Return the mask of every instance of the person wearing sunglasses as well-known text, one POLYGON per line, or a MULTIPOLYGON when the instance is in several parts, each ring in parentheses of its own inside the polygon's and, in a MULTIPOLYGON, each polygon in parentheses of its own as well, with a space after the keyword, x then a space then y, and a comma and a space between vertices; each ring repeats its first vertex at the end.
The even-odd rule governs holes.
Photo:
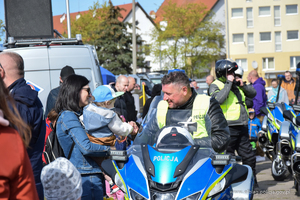
POLYGON ((14 102, 9 104, 10 109, 13 110, 13 103, 15 105, 21 117, 25 123, 31 127, 32 136, 29 145, 27 149, 26 148, 31 164, 35 180, 37 191, 40 199, 44 199, 43 190, 40 178, 41 171, 43 166, 42 161, 42 154, 44 145, 45 133, 46 128, 45 123, 43 112, 43 106, 38 96, 38 92, 34 90, 28 85, 27 86, 26 81, 24 78, 24 62, 22 57, 18 54, 14 52, 7 51, 0 53, 0 75, 3 81, 5 86, 9 91, 10 96, 15 100, 14 102))
POLYGON ((81 198, 83 200, 102 199, 104 191, 102 183, 104 179, 101 169, 91 157, 106 157, 109 146, 92 143, 89 139, 84 128, 79 120, 79 116, 82 115, 83 107, 89 104, 89 101, 91 97, 91 93, 88 79, 83 76, 74 74, 67 77, 62 84, 54 108, 48 115, 49 120, 56 123, 56 133, 58 137, 58 140, 62 148, 65 155, 70 155, 70 161, 77 169, 81 173, 83 192, 81 198))

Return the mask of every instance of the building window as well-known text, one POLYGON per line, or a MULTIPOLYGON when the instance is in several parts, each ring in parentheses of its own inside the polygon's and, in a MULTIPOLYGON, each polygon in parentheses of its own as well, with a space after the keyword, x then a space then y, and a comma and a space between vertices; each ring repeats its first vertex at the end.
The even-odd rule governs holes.
POLYGON ((294 31, 287 31, 287 40, 298 40, 299 38, 298 34, 298 30, 294 31))
POLYGON ((248 53, 254 53, 254 38, 253 33, 248 33, 248 53))
POLYGON ((275 51, 281 51, 282 50, 281 47, 282 43, 281 42, 281 32, 275 32, 275 51))
POLYGON ((274 25, 276 26, 280 26, 281 24, 280 10, 280 6, 274 6, 274 25))
POLYGON ((248 70, 247 59, 237 59, 235 60, 238 65, 239 66, 243 68, 245 72, 246 71, 248 70))
POLYGON ((240 43, 244 42, 244 34, 233 34, 233 43, 240 43))
POLYGON ((251 8, 247 8, 247 14, 246 12, 247 18, 247 28, 253 27, 253 9, 251 8))
POLYGON ((259 7, 259 15, 260 17, 265 16, 270 16, 271 15, 270 10, 270 6, 265 6, 267 7, 259 7))
POLYGON ((296 69, 297 64, 300 62, 300 56, 291 56, 290 59, 290 68, 292 69, 296 69))
POLYGON ((271 32, 261 32, 260 35, 260 41, 263 42, 270 42, 271 40, 271 32))
POLYGON ((243 8, 232 8, 232 18, 242 18, 243 16, 243 8))
POLYGON ((275 69, 274 60, 274 58, 263 58, 263 69, 267 70, 270 69, 275 69))
POLYGON ((298 5, 294 4, 296 5, 286 5, 286 14, 289 15, 293 15, 298 14, 298 5))

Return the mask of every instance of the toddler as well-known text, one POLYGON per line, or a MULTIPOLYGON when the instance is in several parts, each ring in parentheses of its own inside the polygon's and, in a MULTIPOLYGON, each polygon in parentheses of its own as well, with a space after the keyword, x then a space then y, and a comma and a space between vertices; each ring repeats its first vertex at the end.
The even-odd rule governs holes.
MULTIPOLYGON (((124 92, 116 92, 108 85, 103 85, 96 88, 93 93, 93 102, 84 107, 83 114, 80 118, 87 132, 88 137, 91 142, 107 146, 111 146, 111 149, 116 149, 115 146, 121 148, 116 150, 124 150, 118 143, 122 143, 126 145, 126 139, 127 135, 132 134, 136 134, 138 130, 137 125, 133 122, 126 123, 124 119, 122 121, 119 117, 113 110, 116 98, 124 94, 124 92), (118 137, 118 141, 116 144, 116 135, 118 137)), ((109 182, 112 187, 112 193, 118 190, 111 180, 112 179, 105 174, 105 179, 109 182)), ((101 168, 102 161, 106 158, 96 157, 93 158, 101 168)))
POLYGON ((261 130, 261 125, 260 121, 255 115, 255 110, 252 108, 250 108, 248 109, 249 113, 248 129, 249 133, 249 139, 252 146, 252 150, 256 153, 256 148, 257 136, 258 132, 261 130))

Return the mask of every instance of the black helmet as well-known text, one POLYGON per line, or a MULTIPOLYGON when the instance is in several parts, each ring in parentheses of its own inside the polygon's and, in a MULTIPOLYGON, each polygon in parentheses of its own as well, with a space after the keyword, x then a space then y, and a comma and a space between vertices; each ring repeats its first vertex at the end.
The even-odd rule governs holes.
POLYGON ((222 60, 218 60, 216 63, 215 70, 216 75, 218 79, 225 78, 226 80, 226 74, 230 72, 233 72, 238 69, 238 66, 236 62, 229 60, 225 60, 226 59, 222 60))

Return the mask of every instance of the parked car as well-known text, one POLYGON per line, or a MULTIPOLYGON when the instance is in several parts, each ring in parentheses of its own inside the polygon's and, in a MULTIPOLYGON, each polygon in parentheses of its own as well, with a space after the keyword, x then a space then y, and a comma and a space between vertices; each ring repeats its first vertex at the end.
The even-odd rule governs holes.
POLYGON ((10 51, 16 52, 22 56, 24 60, 25 75, 25 79, 31 87, 39 92, 39 97, 45 109, 47 97, 51 89, 59 86, 60 71, 64 66, 68 65, 74 68, 76 74, 85 76, 90 82, 90 87, 92 92, 97 87, 102 84, 102 79, 98 60, 95 49, 92 45, 83 45, 80 38, 62 39, 53 38, 51 39, 21 40, 13 41, 4 44, 5 49, 2 50, 3 52, 10 51))

